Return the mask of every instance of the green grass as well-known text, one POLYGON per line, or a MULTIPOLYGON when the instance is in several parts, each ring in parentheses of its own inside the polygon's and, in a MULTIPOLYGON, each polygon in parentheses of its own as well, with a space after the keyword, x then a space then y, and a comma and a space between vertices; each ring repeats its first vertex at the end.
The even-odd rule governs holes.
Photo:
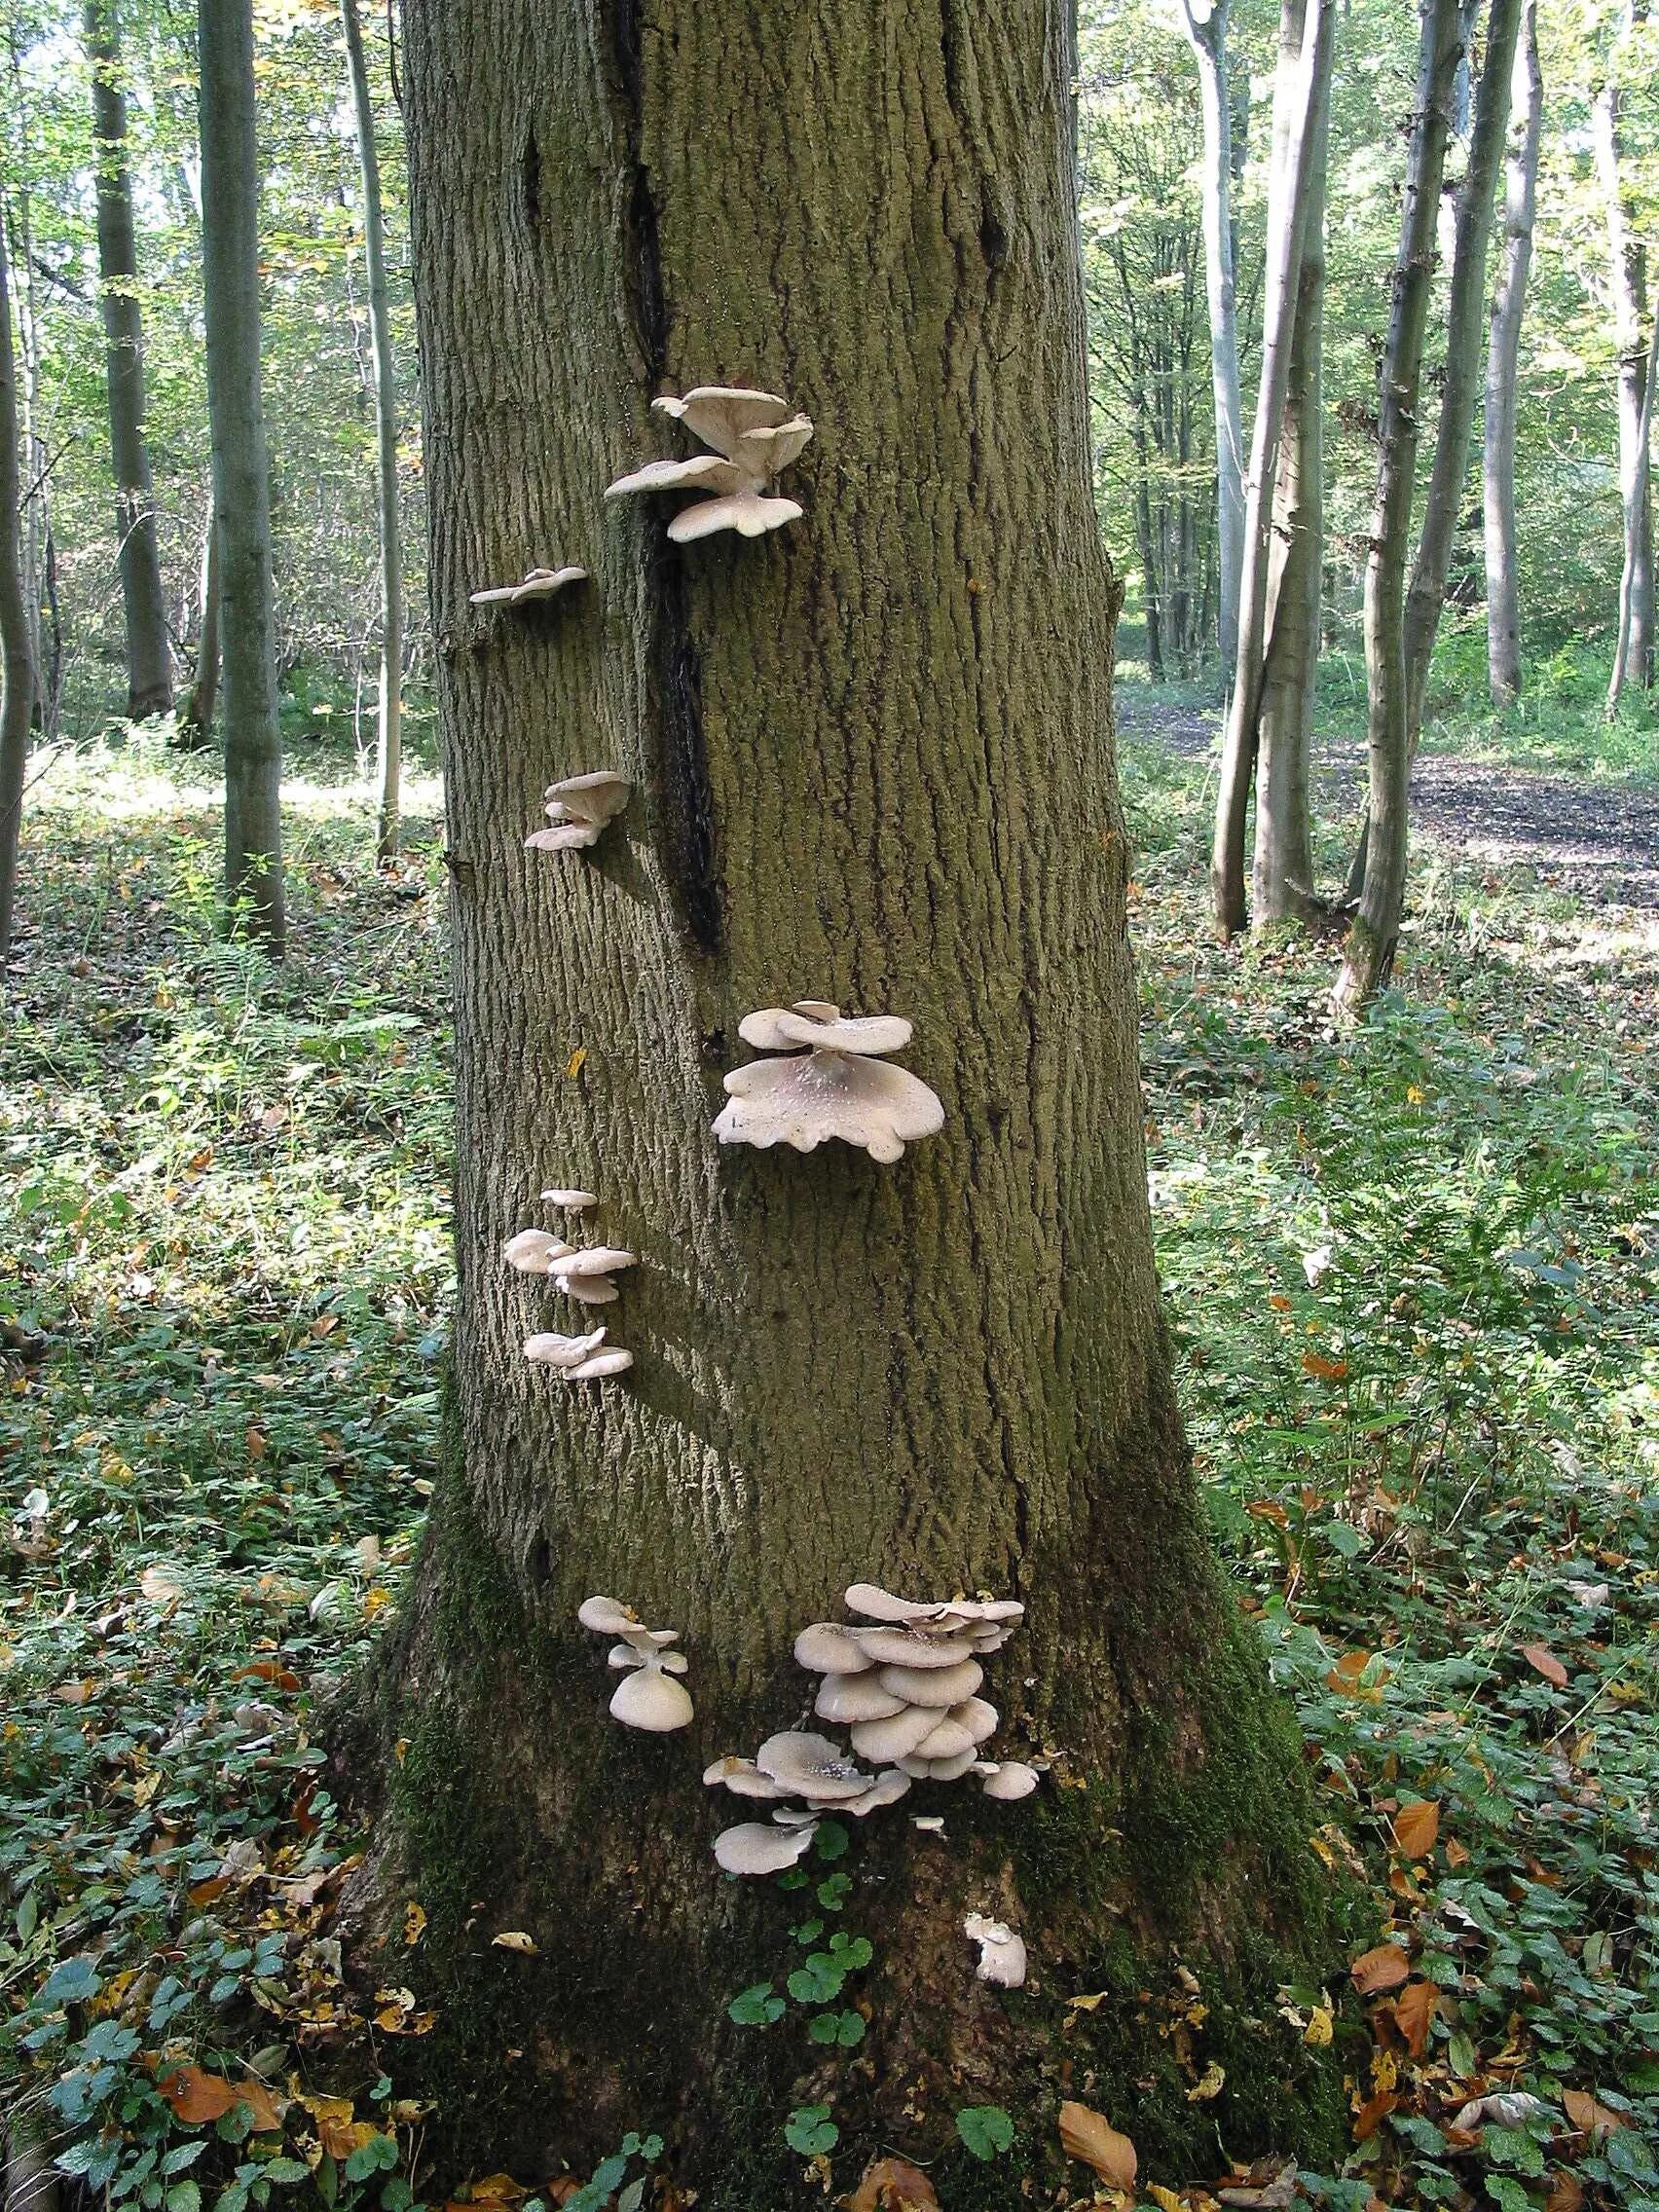
MULTIPOLYGON (((422 2117, 396 2099, 398 2038, 422 2029, 395 1988, 355 1994, 341 1981, 329 1917, 352 1836, 325 1791, 317 1710, 391 1612, 431 1468, 447 1295, 449 1082, 434 789, 414 790, 411 863, 397 882, 372 873, 366 793, 327 747, 308 747, 291 797, 293 956, 279 973, 215 936, 210 769, 140 743, 61 759, 32 792, 23 879, 31 934, 0 1025, 0 1309, 17 1346, 0 1376, 0 2093, 112 2207, 409 2204, 422 2117), (239 2083, 254 2065, 280 2112, 242 2102, 212 2123, 166 2070, 175 2058, 239 2083)), ((1653 939, 1489 867, 1419 875, 1394 995, 1357 1036, 1327 1021, 1330 947, 1213 945, 1202 909, 1209 766, 1127 743, 1121 761, 1132 827, 1155 1220, 1189 1417, 1220 1544, 1304 1725, 1329 1818, 1313 1848, 1359 1868, 1436 2013, 1415 2055, 1384 1994, 1369 2000, 1370 2053, 1350 2081, 1357 2135, 1346 2170, 1308 2181, 1324 2202, 1540 2206, 1569 2172, 1596 2204, 1653 2212, 1659 2108, 1659 1761, 1653 1718, 1659 1395, 1653 939), (1413 1801, 1437 1807, 1438 1835, 1414 1858, 1394 1847, 1393 1817, 1413 1801), (1458 2111, 1491 2093, 1523 2098, 1458 2133, 1458 2111)), ((1310 2038, 1345 1997, 1348 1961, 1333 1958, 1325 1986, 1285 1995, 1310 2038)))

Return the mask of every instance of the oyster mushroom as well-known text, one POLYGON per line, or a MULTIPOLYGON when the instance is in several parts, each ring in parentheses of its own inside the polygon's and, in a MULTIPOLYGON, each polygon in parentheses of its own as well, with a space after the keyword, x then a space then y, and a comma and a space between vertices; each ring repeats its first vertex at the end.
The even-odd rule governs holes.
POLYGON ((645 1629, 633 1609, 608 1597, 595 1596, 584 1601, 576 1612, 579 1624, 596 1633, 610 1635, 625 1635, 635 1630, 647 1636, 653 1633, 645 1629))
POLYGON ((633 1654, 634 1664, 610 1697, 608 1710, 622 1724, 648 1732, 671 1732, 689 1724, 695 1714, 691 1696, 674 1677, 687 1665, 682 1654, 655 1651, 633 1654))
POLYGON ((853 1723, 850 1733, 853 1748, 860 1755, 880 1763, 901 1761, 914 1754, 918 1746, 940 1726, 940 1715, 931 1709, 904 1707, 900 1713, 891 1716, 853 1723))
POLYGON ((565 566, 555 570, 533 566, 518 584, 483 588, 468 595, 472 606, 503 605, 516 606, 529 602, 552 597, 569 585, 586 579, 589 571, 578 566, 565 566))
POLYGON ((1006 1923, 978 1914, 970 1914, 963 1923, 964 1934, 979 1946, 977 1979, 1005 1987, 1020 1987, 1026 1979, 1027 1956, 1023 1939, 1006 1923))
POLYGON ((759 1059, 729 1072, 723 1082, 729 1099, 713 1125, 718 1141, 767 1149, 782 1142, 805 1153, 833 1138, 866 1150, 877 1161, 888 1164, 902 1158, 905 1143, 937 1132, 943 1124, 943 1107, 934 1090, 906 1070, 887 1064, 884 1056, 903 1049, 911 1037, 911 1024, 898 1016, 843 1018, 830 1002, 802 1001, 791 1009, 762 1009, 743 1019, 739 1035, 759 1050, 782 1051, 791 1056, 759 1059))
POLYGON ((803 415, 792 414, 789 403, 778 395, 737 387, 698 387, 682 397, 664 396, 653 403, 656 410, 680 421, 712 451, 682 461, 653 461, 616 480, 607 490, 606 498, 671 491, 690 491, 713 494, 682 509, 668 526, 671 541, 684 544, 728 529, 753 538, 801 516, 798 502, 774 495, 775 476, 797 458, 813 435, 813 424, 803 415))
POLYGON ((910 1755, 897 1761, 901 1770, 914 1779, 949 1783, 960 1779, 974 1763, 975 1750, 971 1748, 949 1758, 923 1758, 910 1755))
POLYGON ((776 1801, 788 1794, 787 1790, 769 1776, 762 1773, 755 1762, 735 1755, 726 1755, 711 1764, 703 1773, 703 1783, 710 1787, 723 1786, 737 1795, 776 1801))
POLYGON ((611 770, 600 770, 556 782, 545 789, 546 811, 553 827, 533 832, 525 838, 526 850, 556 851, 592 847, 606 827, 626 806, 632 791, 632 782, 611 770))
POLYGON ((542 1202, 572 1212, 579 1212, 592 1207, 598 1202, 596 1194, 574 1189, 551 1188, 542 1190, 539 1195, 542 1202))
POLYGON ((548 1271, 557 1288, 578 1302, 590 1305, 614 1304, 619 1294, 610 1276, 637 1262, 633 1252, 603 1246, 579 1250, 567 1247, 549 1261, 548 1271))
POLYGON ((539 1229, 526 1229, 509 1237, 503 1245, 502 1252, 507 1264, 520 1272, 543 1275, 551 1273, 556 1260, 570 1253, 571 1248, 559 1237, 539 1229))
POLYGON ((796 1636, 793 1651, 797 1664, 811 1672, 843 1675, 866 1671, 873 1664, 853 1641, 846 1629, 833 1623, 812 1623, 796 1636))
POLYGON ((1039 1785, 1040 1777, 1037 1769, 1021 1761, 994 1761, 975 1760, 971 1771, 982 1777, 981 1791, 987 1797, 1008 1801, 1017 1801, 1031 1794, 1039 1785))
POLYGON ((760 1823, 745 1823, 723 1831, 715 1841, 714 1854, 722 1870, 735 1875, 759 1875, 783 1870, 796 1863, 809 1850, 817 1828, 815 1821, 792 1827, 760 1823))
POLYGON ((827 1674, 816 1696, 814 1711, 818 1717, 841 1725, 866 1720, 888 1718, 904 1709, 906 1700, 884 1687, 874 1674, 866 1672, 854 1675, 827 1674))
POLYGON ((552 1333, 539 1333, 527 1339, 524 1346, 524 1356, 533 1363, 546 1365, 568 1372, 578 1367, 598 1350, 608 1332, 602 1327, 584 1336, 570 1337, 552 1333))
POLYGON ((768 1738, 756 1752, 756 1769, 780 1785, 782 1794, 799 1796, 814 1805, 828 1805, 860 1798, 873 1786, 875 1778, 860 1769, 832 1741, 817 1733, 785 1731, 768 1738))
POLYGON ((875 1677, 879 1689, 908 1704, 943 1708, 948 1708, 973 1695, 983 1681, 983 1670, 976 1659, 964 1658, 944 1667, 895 1665, 882 1666, 875 1677))

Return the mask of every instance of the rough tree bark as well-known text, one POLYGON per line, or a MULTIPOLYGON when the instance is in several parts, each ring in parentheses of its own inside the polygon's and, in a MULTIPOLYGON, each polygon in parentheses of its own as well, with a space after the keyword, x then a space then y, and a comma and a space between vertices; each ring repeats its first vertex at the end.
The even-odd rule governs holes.
POLYGON ((1497 179, 1508 130, 1511 90, 1522 0, 1491 0, 1465 173, 1457 194, 1448 313, 1447 347, 1434 451, 1416 558, 1406 600, 1403 636, 1406 677, 1408 749, 1414 756, 1420 736, 1430 661, 1443 607, 1454 540, 1464 500, 1475 400, 1481 377, 1481 338, 1486 299, 1486 275, 1497 179))
POLYGON ((220 672, 220 590, 218 539, 210 501, 203 540, 200 575, 200 608, 197 662, 191 687, 179 715, 180 744, 189 747, 203 745, 209 740, 217 699, 220 672))
POLYGON ((1283 0, 1275 89, 1264 297, 1262 362, 1250 461, 1236 664, 1225 730, 1212 848, 1211 884, 1216 922, 1225 937, 1242 928, 1246 919, 1245 846, 1247 812, 1255 769, 1265 649, 1274 485, 1291 363, 1304 227, 1309 197, 1309 166, 1317 145, 1330 84, 1336 12, 1333 0, 1283 0))
POLYGON ((1201 197, 1216 451, 1219 584, 1218 639, 1222 669, 1231 672, 1236 658, 1245 520, 1240 389, 1236 326, 1235 243, 1231 205, 1233 174, 1232 122, 1228 47, 1228 0, 1182 0, 1183 18, 1198 70, 1203 134, 1201 197))
POLYGON ((35 683, 31 635, 32 624, 23 590, 21 555, 21 491, 18 459, 19 425, 5 223, 0 220, 0 969, 9 955, 15 921, 21 809, 27 750, 35 698, 35 683))
POLYGON ((1050 1985, 1110 1992, 1065 2045, 1130 2110, 1143 2156, 1175 2172, 1285 2126, 1340 2141, 1342 2101, 1293 2030, 1278 2038, 1263 1930, 1290 1936, 1314 1904, 1298 1753, 1211 1558, 1170 1384, 1149 1229, 1109 701, 1115 589, 1092 515, 1063 12, 1035 0, 928 15, 900 0, 834 0, 781 39, 762 10, 417 0, 405 10, 405 86, 454 901, 460 1284, 450 1437, 424 1560, 391 1665, 364 1690, 339 1770, 385 1773, 389 1793, 352 1900, 358 1960, 377 1973, 376 1934, 440 2016, 422 2047, 469 2159, 541 2173, 656 2124, 706 2212, 824 2202, 781 2138, 786 2112, 823 2088, 842 2129, 838 2175, 879 2137, 940 2152, 940 2194, 977 2201, 951 2116, 973 2097, 1052 2112, 1053 2027, 1009 2013, 974 1975, 959 1918, 974 1899, 1019 1924, 1050 1985), (1053 1746, 1058 1771, 1015 1812, 932 1788, 856 1836, 849 1911, 879 1947, 865 2065, 815 2052, 794 2022, 758 2039, 724 2015, 737 1988, 787 1972, 789 1897, 716 1876, 709 1843, 744 1807, 710 1803, 701 1765, 796 1721, 811 1698, 791 1643, 858 1576, 923 1593, 982 1587, 1023 1596, 1029 1619, 991 1679, 1005 1745, 1053 1746), (860 1153, 719 1152, 709 1132, 749 1010, 817 993, 916 1021, 908 1063, 942 1094, 946 1127, 885 1168, 860 1153), (806 514, 763 541, 667 542, 665 502, 605 503, 608 478, 687 447, 650 396, 739 378, 787 394, 818 426, 787 483, 806 514), (520 1349, 556 1312, 499 1259, 549 1181, 599 1193, 591 1235, 635 1251, 611 1332, 637 1362, 623 1382, 561 1388, 520 1349), (572 1617, 599 1591, 682 1631, 698 1721, 685 1735, 643 1738, 608 1720, 605 1650, 572 1617), (1228 2071, 1221 2108, 1197 2106, 1139 1992, 1169 1987, 1177 1931, 1215 1995, 1204 2046, 1228 2071), (547 780, 605 765, 633 779, 630 807, 590 855, 524 852, 547 780), (593 580, 537 608, 480 612, 466 596, 539 558, 583 565, 593 580), (414 1896, 429 1916, 419 1954, 397 1933, 414 1896), (500 1928, 534 1936, 534 1959, 492 1947, 500 1928), (950 1815, 948 1845, 910 1826, 927 1810, 950 1815))
POLYGON ((377 860, 383 864, 394 859, 399 850, 403 600, 397 456, 396 391, 392 354, 382 197, 373 106, 356 0, 340 0, 360 158, 371 345, 374 366, 381 568, 382 620, 377 758, 377 860))
POLYGON ((214 214, 203 232, 208 399, 213 462, 214 519, 221 570, 220 613, 226 774, 226 895, 233 913, 245 910, 250 933, 276 955, 283 949, 284 910, 280 832, 280 745, 277 713, 267 443, 261 394, 257 166, 251 0, 199 0, 203 202, 214 214))
POLYGON ((1403 606, 1419 430, 1419 403, 1424 343, 1436 260, 1436 221, 1457 66, 1464 48, 1459 0, 1419 0, 1420 31, 1419 67, 1389 320, 1380 371, 1379 473, 1365 580, 1364 615, 1368 694, 1368 819, 1363 896, 1349 930, 1332 999, 1339 1014, 1357 1015, 1389 978, 1398 942, 1406 878, 1410 756, 1403 606))
POLYGON ((1626 492, 1623 513, 1625 555, 1622 565, 1612 671, 1604 709, 1609 721, 1617 718, 1624 686, 1633 668, 1642 667, 1631 645, 1638 622, 1643 577, 1632 551, 1640 541, 1640 518, 1645 513, 1651 526, 1651 446, 1656 398, 1659 394, 1659 297, 1654 298, 1643 379, 1643 397, 1635 441, 1637 460, 1635 472, 1626 492))
POLYGON ((1517 423, 1516 387, 1527 285, 1531 256, 1543 91, 1537 41, 1536 0, 1525 0, 1521 38, 1514 64, 1511 100, 1514 117, 1506 172, 1503 250, 1491 312, 1484 416, 1483 493, 1490 690, 1493 705, 1502 709, 1518 701, 1522 687, 1515 476, 1517 423))
MULTIPOLYGON (((1647 286, 1646 247, 1632 219, 1621 130, 1622 89, 1617 74, 1626 45, 1622 38, 1615 47, 1608 77, 1593 106, 1592 132, 1598 177, 1605 200, 1618 374, 1619 466, 1623 535, 1620 607, 1628 605, 1628 620, 1620 620, 1623 642, 1608 688, 1609 713, 1625 687, 1650 688, 1655 677, 1656 588, 1649 450, 1642 428, 1649 346, 1644 331, 1647 286)), ((1646 8, 1633 3, 1625 11, 1626 29, 1646 18, 1646 8)))
POLYGON ((1320 98, 1312 125, 1289 372, 1275 483, 1267 623, 1257 735, 1259 752, 1251 917, 1257 930, 1284 920, 1307 921, 1319 910, 1314 885, 1309 773, 1321 628, 1324 535, 1322 340, 1326 264, 1324 216, 1328 149, 1328 99, 1320 98))
POLYGON ((174 674, 144 422, 145 402, 142 326, 130 176, 127 160, 127 105, 122 86, 117 0, 85 0, 84 33, 91 68, 96 157, 96 219, 120 571, 125 614, 129 718, 136 719, 172 712, 174 674))

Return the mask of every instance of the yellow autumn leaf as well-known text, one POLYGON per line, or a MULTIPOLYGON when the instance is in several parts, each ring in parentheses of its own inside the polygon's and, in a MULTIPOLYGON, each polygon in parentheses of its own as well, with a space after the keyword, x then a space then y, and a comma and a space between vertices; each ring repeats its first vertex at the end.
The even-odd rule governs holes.
POLYGON ((1198 2082, 1186 2091, 1187 2102, 1194 2103, 1211 2100, 1220 2093, 1226 2079, 1225 2070, 1218 2061, 1212 2059, 1206 2066, 1198 2082))
POLYGON ((1334 2010, 1326 2005, 1314 2008, 1304 2031, 1303 2040, 1308 2046, 1318 2047, 1329 2046, 1333 2042, 1334 2028, 1334 2010))
POLYGON ((522 1931, 505 1931, 497 1934, 492 1939, 493 1947, 498 1947, 525 1956, 535 1956, 538 1954, 538 1946, 530 1935, 522 1931))

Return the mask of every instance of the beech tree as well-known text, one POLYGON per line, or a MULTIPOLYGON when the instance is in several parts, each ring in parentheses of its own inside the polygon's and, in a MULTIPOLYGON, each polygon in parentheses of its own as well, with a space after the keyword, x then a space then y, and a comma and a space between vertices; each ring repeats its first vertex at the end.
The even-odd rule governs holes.
POLYGON ((1513 66, 1511 141, 1506 162, 1503 244, 1491 311, 1484 412, 1483 496, 1490 690, 1494 707, 1510 706, 1521 696, 1522 673, 1516 512, 1516 390, 1525 302, 1532 252, 1537 169, 1543 108, 1543 90, 1538 49, 1536 0, 1525 0, 1520 40, 1513 66))
POLYGON ((280 742, 277 717, 268 456, 261 389, 257 161, 251 0, 201 0, 199 15, 201 145, 204 220, 203 240, 208 402, 220 580, 220 633, 224 710, 226 892, 232 909, 245 906, 252 934, 276 954, 283 948, 284 915, 280 828, 280 742))
POLYGON ((863 1579, 921 1598, 987 1590, 1029 1608, 1006 1661, 989 1662, 1000 1751, 1050 1747, 1055 1771, 1018 1807, 933 1785, 855 1828, 849 1893, 878 1954, 864 2065, 832 2096, 843 2142, 951 2147, 959 2104, 1051 2099, 1056 2030, 976 1981, 962 1915, 994 1900, 1050 1985, 1107 1992, 1065 2039, 1066 2060, 1119 2085, 1159 2171, 1211 2170, 1218 2120, 1231 2149, 1266 2145, 1287 2093, 1304 2141, 1340 2142, 1346 2119, 1321 2056, 1275 2023, 1276 1978, 1318 1905, 1298 1751, 1213 1562, 1173 1395, 1150 1236, 1109 695, 1116 588, 1092 513, 1065 14, 1031 0, 931 17, 897 0, 839 0, 796 28, 689 5, 549 13, 527 0, 417 0, 405 10, 405 91, 454 903, 459 1268, 451 1439, 418 1586, 390 1668, 367 1687, 343 1772, 383 1759, 388 1796, 351 1904, 366 1972, 380 1942, 438 2023, 422 2045, 473 2171, 514 2145, 579 2157, 651 2125, 708 2211, 824 2201, 781 2129, 812 2046, 729 2022, 736 1991, 784 1971, 791 1897, 717 1873, 709 1844, 744 1808, 712 1803, 699 1773, 810 1710, 793 1641, 863 1579), (944 1125, 885 1164, 855 1149, 719 1149, 710 1132, 750 1010, 818 997, 915 1022, 906 1062, 943 1100, 944 1125), (706 383, 763 387, 809 415, 815 434, 784 482, 804 512, 771 535, 671 541, 663 498, 606 503, 608 481, 690 446, 650 401, 706 383), (606 1315, 632 1372, 577 1383, 525 1359, 524 1340, 564 1311, 501 1260, 551 1183, 596 1194, 591 1239, 637 1255, 606 1315), (697 1717, 684 1733, 642 1735, 610 1721, 605 1647, 574 1616, 599 1592, 681 1632, 697 1717), (1189 2103, 1139 1993, 1169 1978, 1176 1936, 1214 1993, 1205 2041, 1229 2073, 1217 2105, 1189 2103), (629 779, 628 804, 590 851, 526 851, 548 780, 605 769, 629 779), (543 564, 589 571, 556 596, 477 609, 468 596, 543 564), (428 1915, 418 1952, 401 1939, 409 1897, 428 1915), (947 1841, 915 1830, 910 1811, 948 1815, 947 1841))
POLYGON ((125 616, 129 719, 170 714, 173 703, 173 659, 160 558, 145 424, 144 350, 130 176, 127 157, 127 101, 122 82, 117 0, 86 0, 83 25, 91 69, 96 154, 96 214, 101 305, 106 344, 108 407, 116 502, 117 539, 125 616))
POLYGON ((33 623, 24 598, 20 539, 19 423, 6 228, 0 219, 0 969, 4 966, 12 941, 16 903, 21 809, 30 723, 36 696, 31 634, 33 623))
POLYGON ((1616 350, 1620 485, 1623 537, 1618 647, 1609 685, 1608 710, 1614 713, 1624 687, 1650 687, 1655 674, 1656 595, 1650 464, 1649 355, 1652 348, 1647 329, 1647 254, 1644 240, 1632 215, 1622 141, 1623 88, 1619 76, 1636 24, 1645 21, 1646 8, 1637 0, 1626 0, 1622 29, 1593 108, 1593 140, 1598 176, 1604 199, 1616 350))

